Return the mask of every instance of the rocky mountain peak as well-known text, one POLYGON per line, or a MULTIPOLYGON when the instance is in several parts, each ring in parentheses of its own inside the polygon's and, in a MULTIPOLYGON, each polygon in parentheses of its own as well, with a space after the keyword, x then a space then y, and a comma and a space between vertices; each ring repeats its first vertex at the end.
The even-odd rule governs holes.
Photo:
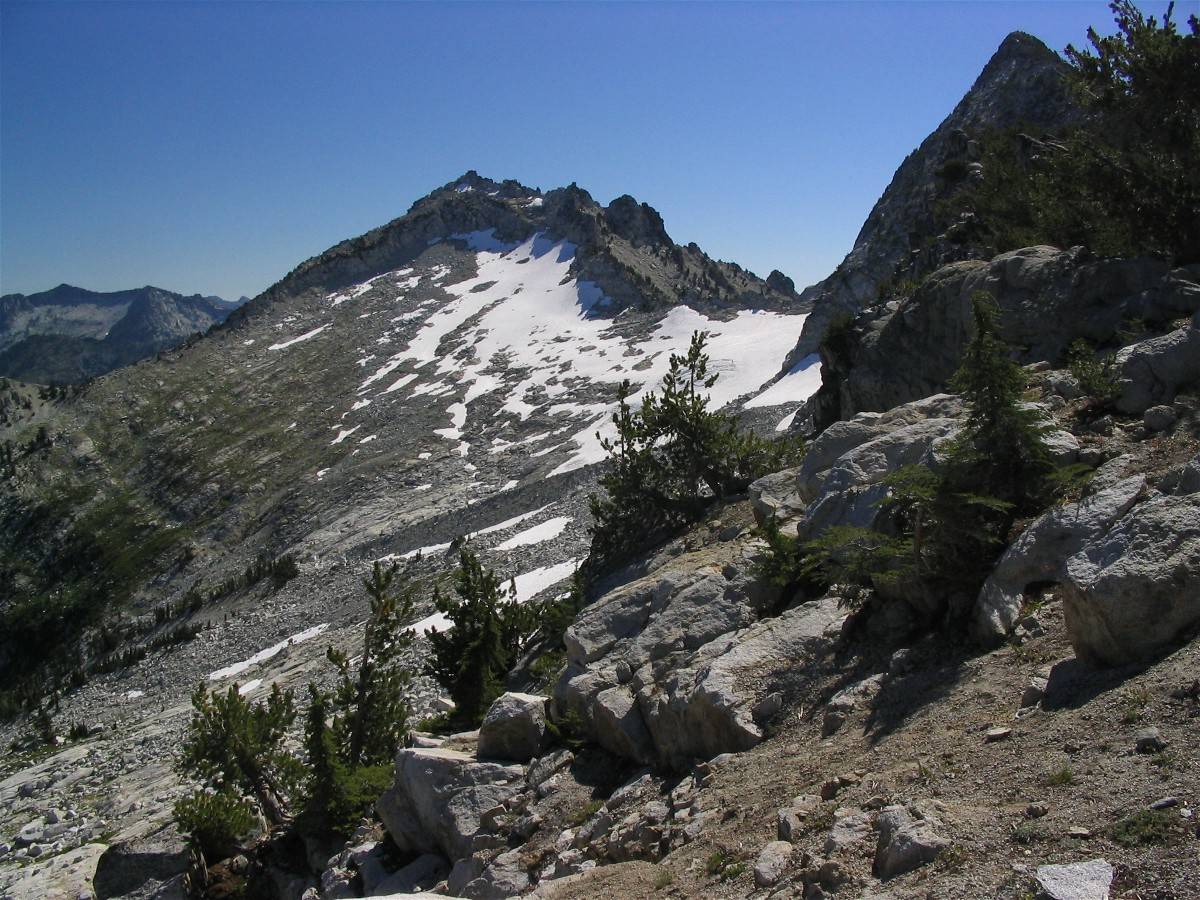
POLYGON ((1060 130, 1081 115, 1065 80, 1068 64, 1038 39, 1020 31, 1007 36, 950 115, 904 160, 865 221, 851 251, 828 278, 805 289, 800 296, 813 304, 813 312, 789 364, 815 351, 826 328, 840 314, 855 313, 877 301, 880 288, 933 232, 933 209, 940 195, 938 172, 947 160, 969 154, 974 139, 991 130, 1020 126, 1036 132, 1060 130))
POLYGON ((538 234, 573 244, 572 276, 595 283, 612 302, 605 308, 613 315, 630 306, 706 305, 772 307, 797 301, 794 292, 778 279, 772 284, 734 265, 714 261, 695 246, 679 247, 671 241, 658 211, 628 195, 620 195, 605 208, 576 183, 544 192, 512 180, 496 181, 471 170, 415 202, 406 215, 358 237, 344 241, 304 263, 233 317, 238 322, 279 300, 296 297, 310 290, 333 292, 411 263, 438 243, 488 231, 496 241, 518 243, 538 234))
POLYGON ((657 246, 668 245, 672 243, 666 231, 661 215, 647 203, 640 203, 630 195, 625 194, 613 200, 604 211, 605 220, 612 231, 627 240, 636 247, 646 245, 657 246))

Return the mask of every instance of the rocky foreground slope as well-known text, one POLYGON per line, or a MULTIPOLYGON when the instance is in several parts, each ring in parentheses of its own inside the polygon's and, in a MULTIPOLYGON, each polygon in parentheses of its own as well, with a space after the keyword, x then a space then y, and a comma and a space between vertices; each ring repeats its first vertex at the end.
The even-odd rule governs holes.
MULTIPOLYGON (((113 605, 116 650, 82 639, 61 661, 29 659, 15 629, 0 638, 5 685, 35 691, 58 670, 71 683, 54 714, 60 733, 73 723, 101 733, 40 769, 41 752, 11 759, 0 794, 16 831, 48 801, 76 810, 65 829, 51 822, 38 841, 10 841, 4 859, 21 867, 92 841, 135 840, 163 826, 183 786, 168 766, 196 683, 237 684, 251 698, 279 683, 328 679, 325 646, 354 640, 362 618, 361 577, 375 559, 403 559, 417 578, 432 578, 452 566, 451 545, 463 537, 529 601, 568 579, 587 552, 587 502, 620 381, 651 390, 697 329, 709 332, 717 403, 748 407, 768 431, 783 426, 816 384, 816 367, 773 384, 782 358, 800 333, 805 315, 788 280, 777 273, 767 280, 670 242, 655 211, 626 197, 602 207, 576 187, 545 193, 468 174, 416 204, 408 216, 306 263, 202 341, 95 381, 81 396, 15 409, 3 435, 17 451, 0 505, 0 541, 10 592, 0 613, 32 608, 44 591, 113 605), (300 575, 281 587, 236 579, 261 554, 296 558, 300 575), (122 560, 126 581, 99 582, 89 560, 122 560), (83 565, 62 565, 51 548, 80 547, 83 565), (202 629, 182 644, 163 647, 179 623, 202 629), (199 612, 179 613, 191 591, 208 598, 199 612), (150 655, 112 666, 117 655, 140 648, 150 655)), ((41 883, 25 868, 10 871, 11 889, 36 896, 41 883)), ((413 628, 442 627, 426 595, 413 628)), ((420 683, 417 711, 434 710, 431 684, 420 683)), ((6 743, 28 730, 22 721, 5 729, 6 743)))
MULTIPOLYGON (((168 817, 184 787, 169 767, 197 680, 260 698, 271 685, 328 680, 325 645, 351 646, 365 615, 359 580, 373 559, 404 559, 421 579, 451 567, 450 550, 463 534, 527 599, 554 595, 588 549, 586 501, 619 380, 649 391, 695 328, 710 331, 717 403, 769 434, 809 421, 821 425, 799 466, 769 475, 686 533, 608 578, 566 632, 566 661, 548 684, 518 673, 476 733, 412 733, 372 819, 343 848, 271 844, 208 869, 210 891, 234 891, 248 875, 281 898, 405 896, 985 898, 1198 897, 1196 741, 1200 736, 1196 630, 1200 625, 1200 285, 1195 271, 1141 259, 1097 260, 1076 249, 1033 247, 980 259, 934 261, 912 296, 868 305, 820 355, 779 369, 807 324, 807 309, 781 274, 764 279, 669 242, 654 211, 625 197, 601 207, 576 186, 546 193, 469 174, 416 203, 408 215, 304 263, 223 327, 189 348, 97 381, 78 403, 62 401, 5 425, 21 441, 43 426, 52 440, 19 456, 14 489, 2 499, 6 560, 22 559, 17 588, 51 578, 13 537, 35 535, 56 496, 83 497, 83 511, 114 495, 168 538, 128 597, 144 628, 126 632, 142 645, 168 629, 149 610, 198 582, 211 589, 260 553, 296 555, 301 574, 278 588, 262 581, 220 592, 194 615, 206 630, 64 693, 54 721, 86 725, 69 743, 11 755, 0 769, 0 890, 14 896, 174 897, 201 877, 168 817), (786 592, 763 571, 767 550, 756 526, 769 518, 800 539, 881 522, 888 477, 909 463, 936 466, 963 423, 963 401, 945 390, 970 335, 969 297, 979 289, 998 301, 1001 333, 1018 346, 1055 460, 1093 471, 1045 513, 1020 523, 980 592, 934 597, 901 582, 860 603, 841 590, 786 592), (1061 350, 1079 336, 1113 345, 1115 401, 1102 410, 1062 365, 1061 350)), ((1009 38, 980 83, 1053 85, 1045 54, 1021 35, 1009 38)), ((420 713, 444 707, 432 684, 419 680, 413 698, 420 713)), ((445 627, 423 606, 416 628, 445 627)))

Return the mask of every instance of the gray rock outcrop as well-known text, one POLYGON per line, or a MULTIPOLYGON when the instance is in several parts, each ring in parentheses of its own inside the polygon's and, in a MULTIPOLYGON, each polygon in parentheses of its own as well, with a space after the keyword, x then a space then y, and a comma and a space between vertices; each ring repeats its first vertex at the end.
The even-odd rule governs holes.
POLYGON ((1142 341, 1124 349, 1117 355, 1120 394, 1116 402, 1117 409, 1127 413, 1143 413, 1158 405, 1170 403, 1182 386, 1200 383, 1200 311, 1190 325, 1161 336, 1142 341))
POLYGON ((1065 562, 1092 540, 1102 535, 1126 514, 1145 494, 1147 486, 1144 476, 1132 476, 1077 502, 1053 508, 1029 525, 1003 554, 980 591, 973 613, 971 631, 976 640, 990 646, 1001 642, 1012 629, 1020 615, 1027 586, 1040 582, 1060 582, 1065 578, 1065 562))
POLYGON ((1066 562, 1063 587, 1065 625, 1076 655, 1087 662, 1115 665, 1152 658, 1188 629, 1200 623, 1200 493, 1177 497, 1165 495, 1155 496, 1133 507, 1109 532, 1090 542, 1066 562))
POLYGON ((472 838, 479 832, 483 814, 521 791, 524 786, 524 770, 521 766, 476 760, 465 753, 436 748, 432 749, 402 749, 396 756, 394 784, 378 799, 376 809, 392 839, 403 852, 415 854, 438 853, 453 861, 470 856, 472 838))
POLYGON ((769 887, 779 881, 791 861, 795 848, 789 841, 777 840, 765 845, 758 855, 753 870, 755 884, 760 887, 769 887))
POLYGON ((880 878, 886 880, 908 872, 933 861, 949 845, 949 841, 935 830, 935 824, 929 820, 913 817, 904 806, 893 806, 883 809, 877 821, 879 833, 874 860, 874 872, 880 878))
POLYGON ((1065 64, 1041 42, 1027 34, 1017 32, 1007 36, 969 91, 941 124, 899 167, 888 187, 869 214, 851 251, 830 277, 806 289, 800 296, 813 304, 813 312, 785 369, 802 357, 814 352, 829 323, 839 314, 854 313, 875 301, 881 284, 910 256, 923 235, 932 233, 933 208, 939 196, 938 171, 949 158, 961 158, 969 145, 967 134, 1017 125, 1035 129, 1057 129, 1078 115, 1063 80, 1065 64))
POLYGON ((1107 900, 1114 875, 1114 867, 1102 858, 1089 861, 1065 864, 1042 865, 1037 868, 1035 875, 1038 887, 1049 900, 1107 900))
MULTIPOLYGON (((823 385, 810 402, 817 428, 859 412, 884 410, 944 390, 974 332, 971 296, 980 290, 994 298, 1000 308, 999 335, 1020 351, 1022 362, 1058 362, 1072 341, 1081 337, 1099 345, 1113 340, 1128 318, 1164 323, 1200 311, 1200 275, 1188 269, 1171 270, 1166 263, 1151 259, 1094 259, 1082 248, 1063 250, 1043 245, 1002 253, 989 261, 969 260, 950 264, 931 273, 908 299, 880 307, 859 317, 843 345, 823 351, 823 385)), ((1122 392, 1119 409, 1138 413, 1157 403, 1169 402, 1178 386, 1200 378, 1200 338, 1192 326, 1126 349, 1119 356, 1122 392)))
POLYGON ((1159 477, 1159 492, 1141 475, 1124 476, 1131 458, 1119 456, 1100 468, 1091 481, 1093 490, 1079 501, 1056 506, 1028 525, 1001 557, 981 589, 972 613, 971 634, 983 644, 995 646, 1011 632, 1019 619, 1026 589, 1035 584, 1061 583, 1067 634, 1079 658, 1094 664, 1118 665, 1151 658, 1200 621, 1200 457, 1159 477))
POLYGON ((502 695, 494 701, 485 716, 480 728, 478 751, 480 758, 486 758, 527 762, 541 751, 546 735, 546 697, 528 694, 510 692, 502 695))
POLYGON ((583 611, 566 634, 568 666, 554 691, 559 708, 578 710, 596 741, 613 753, 636 761, 679 767, 726 752, 747 749, 761 741, 762 684, 782 668, 800 668, 823 653, 844 617, 835 599, 806 604, 760 621, 778 600, 778 589, 756 573, 762 546, 755 540, 721 543, 668 559, 652 572, 608 592, 583 611))

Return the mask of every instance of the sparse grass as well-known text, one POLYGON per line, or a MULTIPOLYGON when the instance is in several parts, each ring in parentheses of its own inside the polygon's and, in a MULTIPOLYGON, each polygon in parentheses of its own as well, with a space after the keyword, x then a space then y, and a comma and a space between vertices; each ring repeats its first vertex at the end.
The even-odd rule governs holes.
POLYGON ((1161 770, 1171 770, 1179 767, 1179 759, 1170 751, 1162 751, 1153 755, 1150 760, 1151 764, 1157 767, 1161 770))
POLYGON ((935 866, 940 871, 952 873, 962 871, 970 857, 969 850, 960 844, 954 844, 942 850, 937 856, 935 866))
POLYGON ((452 717, 452 712, 443 712, 432 715, 417 722, 415 726, 415 730, 433 734, 446 734, 450 732, 453 726, 452 717))
POLYGON ((716 850, 708 857, 705 864, 705 870, 709 876, 716 877, 723 882, 738 878, 746 869, 746 863, 740 860, 732 853, 722 850, 716 850))
POLYGON ((1030 662, 1033 657, 1032 648, 1029 647, 1027 643, 1020 640, 1014 636, 1009 639, 1008 646, 1012 660, 1019 664, 1024 664, 1030 662))
POLYGON ((600 800, 593 800, 579 809, 571 818, 571 827, 577 827, 585 822, 598 812, 604 806, 604 802, 600 800))
POLYGON ((1022 822, 1013 828, 1011 837, 1014 842, 1023 845, 1027 845, 1048 840, 1050 835, 1046 827, 1039 822, 1022 822))
POLYGON ((674 881, 674 876, 672 872, 664 868, 659 868, 654 877, 653 885, 655 890, 660 891, 670 886, 674 881))
POLYGON ((1161 844, 1173 842, 1177 836, 1174 826, 1174 818, 1169 810, 1147 810, 1139 811, 1123 818, 1113 825, 1110 833, 1113 840, 1126 847, 1151 844, 1161 844))
POLYGON ((548 692, 552 690, 566 661, 566 654, 564 650, 557 650, 548 652, 538 657, 530 667, 530 671, 537 680, 538 686, 548 692))
POLYGON ((804 829, 809 832, 827 831, 832 828, 835 818, 836 803, 827 803, 820 806, 808 814, 804 819, 804 829))
POLYGON ((1022 618, 1036 614, 1045 607, 1047 600, 1047 595, 1044 593, 1039 593, 1026 599, 1022 604, 1020 616, 1022 618))
POLYGON ((743 874, 748 866, 745 862, 736 862, 725 867, 720 874, 720 881, 727 881, 735 879, 743 874))
POLYGON ((1149 704, 1152 698, 1150 691, 1144 687, 1135 687, 1123 691, 1121 695, 1121 723, 1128 725, 1133 724, 1139 721, 1144 717, 1146 708, 1149 704))
POLYGON ((1074 772, 1069 766, 1065 766, 1048 774, 1044 777, 1044 783, 1048 786, 1064 786, 1074 784, 1074 772))

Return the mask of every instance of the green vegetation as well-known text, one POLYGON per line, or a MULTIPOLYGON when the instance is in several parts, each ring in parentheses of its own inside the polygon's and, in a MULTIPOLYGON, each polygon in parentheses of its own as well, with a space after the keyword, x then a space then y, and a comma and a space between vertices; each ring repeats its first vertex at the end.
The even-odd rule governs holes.
POLYGON ((845 526, 833 527, 801 546, 769 525, 762 532, 772 552, 763 567, 779 583, 790 581, 823 589, 836 584, 862 590, 920 591, 939 596, 973 595, 1002 548, 1016 516, 1036 513, 1051 500, 1057 483, 1043 439, 1045 428, 1035 412, 1022 404, 1025 376, 997 335, 996 308, 986 293, 974 295, 975 334, 951 383, 965 401, 966 415, 957 438, 951 443, 936 471, 919 465, 900 468, 886 479, 889 495, 879 504, 885 514, 881 530, 845 526))
POLYGON ((1095 408, 1102 409, 1110 407, 1120 394, 1118 373, 1114 354, 1098 354, 1085 339, 1080 338, 1073 342, 1067 351, 1066 358, 1068 369, 1079 383, 1081 389, 1095 408))
POLYGON ((589 575, 610 569, 666 539, 702 517, 713 504, 745 491, 750 482, 761 475, 782 468, 798 456, 799 446, 790 442, 774 443, 740 430, 732 416, 708 410, 708 391, 717 381, 718 375, 709 375, 704 332, 695 332, 687 355, 673 354, 660 393, 647 393, 639 411, 629 407, 632 386, 626 381, 619 389, 619 408, 612 418, 618 434, 615 440, 602 439, 611 465, 599 480, 605 494, 590 496, 593 520, 592 547, 586 568, 589 575))
POLYGON ((267 702, 250 704, 233 686, 224 694, 209 694, 202 684, 193 696, 193 712, 176 769, 202 782, 200 791, 176 806, 176 821, 212 859, 230 854, 239 836, 245 833, 243 812, 263 815, 271 828, 290 827, 303 836, 346 839, 391 781, 393 758, 407 728, 410 709, 407 696, 412 676, 403 659, 414 638, 403 623, 412 615, 415 587, 398 577, 398 569, 376 563, 363 584, 371 604, 360 655, 353 665, 347 655, 330 647, 327 655, 339 674, 333 693, 327 696, 311 683, 303 721, 303 755, 296 755, 289 747, 289 735, 298 712, 292 694, 274 686, 267 702))
POLYGON ((337 714, 331 729, 341 757, 349 767, 391 763, 407 727, 410 710, 406 696, 413 676, 402 658, 413 642, 413 634, 403 626, 411 618, 416 597, 413 585, 407 582, 394 588, 397 572, 395 563, 389 569, 375 561, 370 578, 362 580, 370 605, 357 672, 352 674, 348 655, 329 647, 328 657, 338 671, 339 679, 331 704, 337 714))
POLYGON ((434 594, 435 607, 451 621, 452 627, 442 632, 430 632, 431 655, 425 671, 446 688, 455 704, 454 721, 470 726, 478 724, 492 701, 503 691, 502 680, 516 662, 538 624, 534 609, 515 603, 515 586, 503 589, 501 580, 492 569, 485 571, 473 552, 464 547, 460 552, 460 565, 453 578, 454 594, 445 594, 437 587, 434 594))
POLYGON ((746 864, 731 853, 721 850, 716 850, 705 861, 705 871, 709 876, 716 877, 722 882, 734 879, 741 875, 746 869, 746 864))
POLYGON ((236 850, 239 840, 254 830, 257 820, 251 805, 231 790, 224 789, 213 792, 199 790, 177 802, 174 808, 174 817, 181 833, 187 834, 208 860, 220 860, 232 855, 236 850))
POLYGON ((653 886, 656 891, 661 891, 668 887, 674 883, 674 875, 670 870, 659 867, 654 877, 653 886))
POLYGON ((386 567, 376 561, 370 577, 362 580, 371 606, 355 671, 347 654, 330 647, 326 653, 339 674, 332 697, 327 697, 309 684, 310 699, 305 718, 305 753, 307 764, 307 789, 305 805, 296 825, 303 833, 346 838, 386 787, 392 775, 391 763, 408 727, 410 711, 407 695, 413 677, 403 658, 414 638, 403 623, 412 616, 416 588, 406 580, 397 584, 397 566, 386 567))
POLYGON ((1128 725, 1140 721, 1144 716, 1147 708, 1152 699, 1150 691, 1144 687, 1134 687, 1123 691, 1120 696, 1121 714, 1121 722, 1128 725))
POLYGON ((275 684, 266 703, 250 703, 240 695, 235 684, 225 694, 208 692, 202 683, 192 697, 193 711, 177 765, 179 773, 197 778, 211 791, 236 790, 254 799, 259 809, 271 825, 281 825, 288 817, 288 796, 299 775, 297 760, 285 749, 286 734, 296 715, 292 691, 282 692, 275 684))
POLYGON ((1110 833, 1113 840, 1126 847, 1132 847, 1140 845, 1172 843, 1177 839, 1178 833, 1175 814, 1168 810, 1155 810, 1145 809, 1124 817, 1112 826, 1110 833))
POLYGON ((600 800, 592 800, 575 812, 570 821, 571 827, 577 827, 581 825, 602 809, 604 805, 604 801, 600 800))
POLYGON ((1002 251, 1044 242, 1064 247, 1082 244, 1103 255, 1155 254, 1183 264, 1200 260, 1200 148, 1200 22, 1189 16, 1186 33, 1181 33, 1172 19, 1172 3, 1161 23, 1145 15, 1129 0, 1111 3, 1118 33, 1103 38, 1089 28, 1087 49, 1066 48, 1072 90, 1089 115, 1085 122, 1050 142, 1033 142, 1014 131, 990 134, 982 142, 983 180, 964 185, 943 203, 940 216, 946 225, 964 211, 973 213, 981 231, 979 239, 1002 251))
POLYGON ((1075 779, 1073 770, 1069 766, 1065 766, 1047 774, 1044 779, 1044 783, 1048 786, 1065 786, 1073 784, 1075 779))
POLYGON ((1051 838, 1051 833, 1044 825, 1036 821, 1027 821, 1016 825, 1012 831, 1012 840, 1016 843, 1023 845, 1046 841, 1051 838))
POLYGON ((976 333, 968 345, 960 368, 951 381, 951 387, 961 394, 967 406, 966 422, 951 454, 950 479, 959 490, 994 498, 1018 514, 1030 514, 1047 500, 1047 478, 1052 468, 1043 438, 1047 429, 1038 412, 1022 403, 1027 381, 1024 371, 1009 355, 1009 349, 997 334, 998 309, 988 295, 978 291, 972 298, 976 333))
POLYGON ((306 712, 304 745, 307 767, 303 808, 295 823, 300 833, 324 838, 329 837, 347 838, 387 787, 393 773, 388 763, 348 764, 327 721, 329 713, 328 699, 310 684, 310 701, 306 712))
POLYGON ((177 550, 184 531, 154 520, 130 493, 118 491, 104 497, 85 487, 64 487, 48 498, 37 501, 6 503, 0 510, 0 595, 9 598, 0 615, 0 718, 10 718, 36 705, 57 677, 65 677, 79 654, 77 645, 81 638, 113 611, 127 606, 134 590, 158 561, 177 550))

